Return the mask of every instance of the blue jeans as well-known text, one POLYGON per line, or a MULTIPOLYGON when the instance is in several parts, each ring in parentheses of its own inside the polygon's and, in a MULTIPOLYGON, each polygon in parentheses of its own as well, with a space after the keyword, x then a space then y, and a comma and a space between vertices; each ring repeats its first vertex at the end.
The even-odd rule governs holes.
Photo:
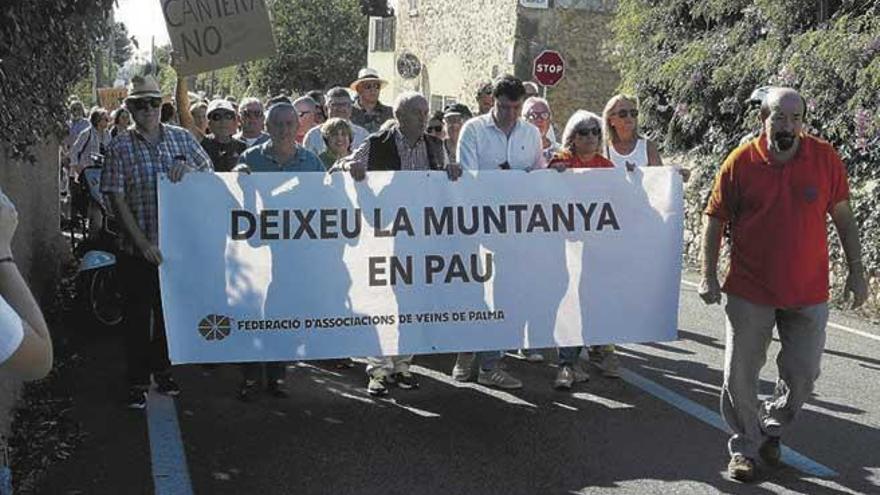
POLYGON ((583 347, 581 346, 573 346, 571 347, 562 347, 558 348, 558 363, 560 366, 565 365, 573 365, 577 362, 580 353, 583 347))

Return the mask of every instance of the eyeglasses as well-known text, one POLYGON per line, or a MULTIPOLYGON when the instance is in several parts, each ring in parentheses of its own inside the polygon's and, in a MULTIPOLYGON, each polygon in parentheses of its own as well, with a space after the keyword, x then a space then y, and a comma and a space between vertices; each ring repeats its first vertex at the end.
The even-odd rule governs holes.
POLYGON ((550 111, 545 111, 543 112, 531 112, 526 116, 527 120, 531 121, 538 120, 546 120, 550 118, 550 111))
POLYGON ((241 112, 241 115, 246 118, 262 118, 263 116, 263 112, 259 110, 246 110, 241 112))
POLYGON ((600 128, 596 127, 590 127, 588 128, 583 128, 577 129, 576 134, 580 135, 585 137, 591 135, 591 134, 595 136, 600 136, 602 132, 600 128))
POLYGON ((148 98, 146 99, 140 99, 130 100, 130 104, 133 110, 138 111, 143 111, 149 108, 155 109, 161 107, 162 103, 162 98, 148 98))
POLYGON ((427 132, 434 132, 438 133, 443 131, 443 125, 437 125, 433 126, 428 126, 427 128, 427 132))
POLYGON ((212 121, 228 120, 232 120, 235 118, 235 114, 231 112, 214 112, 210 115, 209 119, 212 121))
POLYGON ((637 118, 639 115, 639 111, 636 109, 632 109, 628 110, 624 109, 616 112, 614 113, 620 118, 627 118, 628 115, 632 117, 633 118, 637 118))

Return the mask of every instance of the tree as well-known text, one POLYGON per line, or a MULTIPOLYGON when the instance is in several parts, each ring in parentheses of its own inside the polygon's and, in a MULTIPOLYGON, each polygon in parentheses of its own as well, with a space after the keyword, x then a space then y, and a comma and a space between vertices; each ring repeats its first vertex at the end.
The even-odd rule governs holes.
POLYGON ((365 67, 368 31, 368 19, 360 11, 360 2, 356 0, 338 0, 331 2, 320 0, 278 0, 270 6, 273 17, 273 26, 277 48, 277 56, 248 64, 246 71, 251 90, 259 94, 275 94, 283 90, 299 93, 314 89, 324 89, 337 85, 347 86, 356 76, 359 69, 365 67))
POLYGON ((133 53, 132 46, 132 42, 129 36, 128 30, 125 24, 121 22, 116 22, 114 26, 112 35, 113 51, 113 61, 118 67, 122 67, 131 57, 133 53))

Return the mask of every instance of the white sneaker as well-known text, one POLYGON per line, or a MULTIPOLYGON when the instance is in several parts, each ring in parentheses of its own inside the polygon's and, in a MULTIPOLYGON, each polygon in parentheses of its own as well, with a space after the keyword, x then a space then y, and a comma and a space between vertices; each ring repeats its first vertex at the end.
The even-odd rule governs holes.
POLYGON ((577 364, 572 365, 566 364, 559 367, 559 370, 553 383, 553 387, 562 390, 569 390, 574 383, 579 383, 589 381, 589 373, 577 364))
POLYGON ((480 369, 478 375, 478 383, 485 386, 494 387, 504 389, 519 389, 523 386, 522 382, 505 371, 499 368, 496 368, 488 371, 480 369))
POLYGON ((522 359, 530 363, 540 363, 544 361, 544 357, 542 353, 536 350, 524 349, 519 349, 513 356, 519 359, 522 359))
POLYGON ((461 382, 473 381, 476 377, 474 366, 476 357, 475 353, 458 353, 457 355, 455 364, 452 371, 452 376, 454 380, 461 382))

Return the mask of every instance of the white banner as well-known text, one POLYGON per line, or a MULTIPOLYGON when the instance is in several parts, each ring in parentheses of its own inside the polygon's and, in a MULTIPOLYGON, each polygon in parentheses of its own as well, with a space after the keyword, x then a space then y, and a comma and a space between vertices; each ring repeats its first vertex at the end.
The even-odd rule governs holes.
POLYGON ((298 360, 353 356, 392 355, 672 340, 676 338, 683 226, 681 178, 669 167, 627 171, 617 169, 521 172, 482 172, 451 183, 442 172, 369 173, 366 181, 355 183, 345 174, 324 175, 319 173, 191 174, 176 185, 162 179, 159 190, 160 247, 164 258, 159 275, 172 363, 298 360))

